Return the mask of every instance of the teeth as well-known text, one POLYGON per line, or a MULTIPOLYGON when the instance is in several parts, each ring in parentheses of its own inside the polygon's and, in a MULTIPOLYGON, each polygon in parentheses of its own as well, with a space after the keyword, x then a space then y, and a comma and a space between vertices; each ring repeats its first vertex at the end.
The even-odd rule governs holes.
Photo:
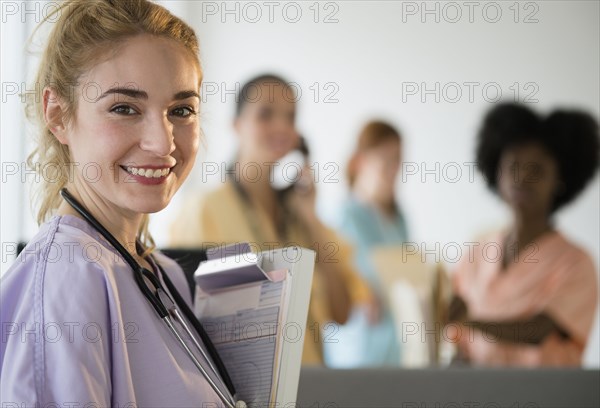
POLYGON ((158 178, 166 176, 169 174, 170 170, 169 168, 159 169, 148 169, 132 167, 126 167, 126 171, 134 175, 143 176, 149 178, 158 178))

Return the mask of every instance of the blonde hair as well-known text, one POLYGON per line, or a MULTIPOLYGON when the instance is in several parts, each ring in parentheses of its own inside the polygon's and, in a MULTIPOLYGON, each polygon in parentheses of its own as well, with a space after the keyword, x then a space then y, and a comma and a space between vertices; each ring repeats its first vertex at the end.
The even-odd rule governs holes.
MULTIPOLYGON (((60 143, 48 128, 44 120, 43 101, 44 88, 51 87, 65 103, 63 120, 67 122, 73 118, 77 108, 77 99, 74 92, 80 76, 128 38, 144 33, 175 40, 186 48, 196 65, 201 79, 202 73, 199 58, 199 44, 193 29, 163 7, 146 0, 70 0, 64 2, 41 22, 32 37, 44 23, 51 22, 55 24, 48 39, 35 80, 34 93, 27 95, 27 113, 29 118, 36 122, 40 130, 37 136, 37 146, 27 159, 28 166, 36 170, 42 181, 37 192, 39 204, 37 215, 38 224, 44 223, 61 204, 60 189, 66 185, 70 175, 71 160, 68 147, 60 143)), ((146 254, 155 248, 154 242, 148 231, 149 217, 146 213, 139 229, 138 237, 147 249, 146 254)))

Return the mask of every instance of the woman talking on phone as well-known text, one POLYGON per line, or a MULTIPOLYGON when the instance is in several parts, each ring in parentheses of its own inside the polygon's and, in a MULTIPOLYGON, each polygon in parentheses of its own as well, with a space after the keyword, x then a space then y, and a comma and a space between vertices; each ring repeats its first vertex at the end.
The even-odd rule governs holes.
POLYGON ((191 301, 182 269, 155 250, 147 230, 148 215, 166 207, 191 170, 199 145, 199 91, 202 78, 197 37, 189 26, 162 7, 144 0, 112 1, 108 0, 65 2, 50 18, 54 24, 36 77, 38 91, 30 105, 41 125, 37 145, 29 163, 42 172, 38 221, 43 225, 1 280, 0 394, 3 406, 122 406, 191 407, 209 403, 215 406, 240 406, 227 374, 216 352, 189 308, 191 301))
POLYGON ((276 190, 271 183, 276 163, 295 150, 303 150, 295 122, 297 97, 293 86, 279 76, 267 74, 250 79, 241 89, 238 95, 234 121, 234 126, 239 142, 236 158, 230 166, 227 178, 218 188, 187 201, 171 229, 171 245, 183 247, 221 245, 245 241, 262 250, 295 245, 318 250, 309 308, 307 329, 304 339, 302 364, 323 365, 323 343, 330 341, 337 342, 337 328, 333 322, 343 324, 356 304, 372 304, 371 292, 351 264, 351 247, 319 220, 315 210, 315 190, 314 181, 306 165, 295 185, 283 191, 276 190))

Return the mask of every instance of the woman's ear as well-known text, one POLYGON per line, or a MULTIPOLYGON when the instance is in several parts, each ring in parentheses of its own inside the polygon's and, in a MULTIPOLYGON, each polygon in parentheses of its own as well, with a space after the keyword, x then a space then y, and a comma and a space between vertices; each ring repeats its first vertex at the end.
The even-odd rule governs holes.
POLYGON ((65 106, 64 102, 57 93, 55 89, 50 87, 45 87, 43 93, 43 105, 44 119, 47 126, 51 133, 63 144, 67 144, 65 118, 65 106))
POLYGON ((360 151, 358 152, 357 152, 354 158, 355 163, 354 161, 355 170, 357 174, 362 171, 365 161, 365 156, 364 152, 360 151))
POLYGON ((233 121, 232 123, 233 129, 234 129, 236 134, 239 134, 240 126, 240 122, 239 117, 236 116, 233 121))

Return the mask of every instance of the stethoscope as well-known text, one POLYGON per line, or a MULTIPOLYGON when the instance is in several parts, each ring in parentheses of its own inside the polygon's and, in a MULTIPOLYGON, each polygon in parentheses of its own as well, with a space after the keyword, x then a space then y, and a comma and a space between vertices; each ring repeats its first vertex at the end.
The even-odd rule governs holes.
POLYGON ((147 299, 192 360, 195 365, 228 408, 246 408, 245 401, 236 400, 235 393, 235 388, 225 367, 216 349, 201 324, 182 298, 158 262, 153 261, 158 267, 169 290, 175 301, 166 292, 156 274, 141 266, 133 257, 103 225, 91 215, 89 211, 71 195, 67 189, 63 188, 60 192, 65 201, 98 231, 117 251, 132 268, 136 282, 143 294, 147 299), (182 326, 217 378, 221 378, 226 388, 226 395, 214 381, 205 368, 198 360, 176 328, 172 317, 182 326), (183 313, 192 324, 202 340, 210 356, 205 353, 204 349, 198 342, 179 311, 178 307, 182 309, 183 313), (154 291, 149 287, 144 277, 152 284, 154 291))

